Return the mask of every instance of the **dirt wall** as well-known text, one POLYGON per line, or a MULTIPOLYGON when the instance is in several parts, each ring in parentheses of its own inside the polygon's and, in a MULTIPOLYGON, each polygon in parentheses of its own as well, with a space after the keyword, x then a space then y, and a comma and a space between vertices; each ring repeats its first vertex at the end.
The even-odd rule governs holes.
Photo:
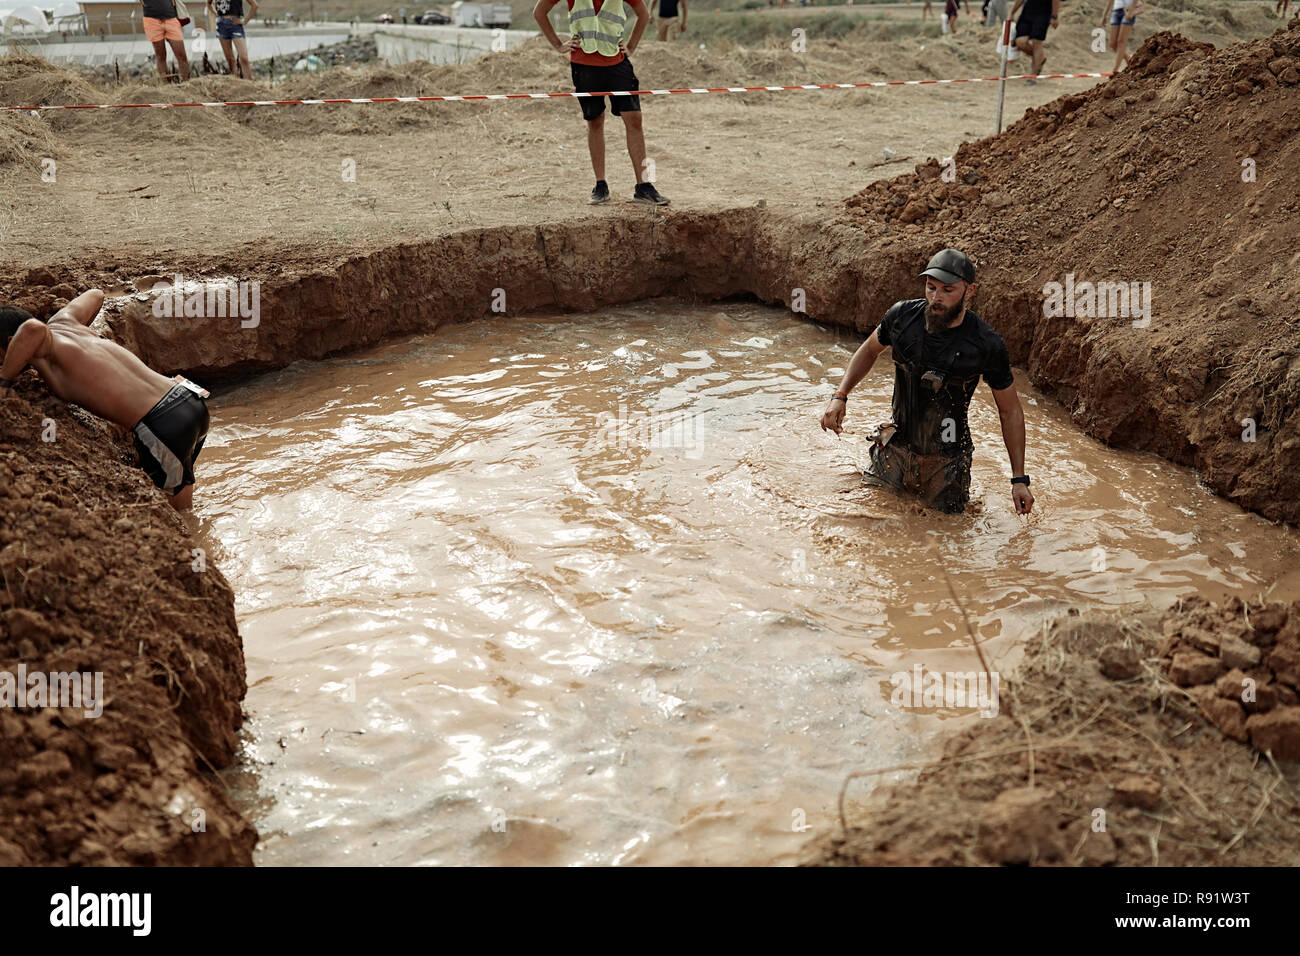
POLYGON ((219 570, 200 559, 185 525, 134 466, 125 462, 131 452, 99 421, 54 399, 30 373, 21 379, 16 395, 0 403, 0 689, 13 695, 0 710, 0 865, 250 864, 257 833, 234 809, 213 769, 228 766, 235 756, 245 682, 243 654, 235 622, 232 591, 219 570), (72 689, 54 674, 88 675, 78 698, 36 697, 39 687, 72 689))
MULTIPOLYGON (((493 319, 495 306, 510 314, 553 308, 582 312, 663 294, 712 299, 744 294, 789 307, 801 290, 808 317, 868 334, 891 302, 920 294, 916 273, 936 247, 965 244, 986 262, 977 291, 977 311, 1005 336, 1014 364, 1025 369, 1036 386, 1061 400, 1084 431, 1117 447, 1146 450, 1199 470, 1213 490, 1272 520, 1300 522, 1300 416, 1300 332, 1283 311, 1287 290, 1259 290, 1155 312, 1150 329, 1133 328, 1126 318, 1044 317, 1038 271, 1027 281, 1020 261, 997 259, 997 242, 984 234, 964 243, 961 234, 887 231, 873 236, 852 221, 777 216, 752 206, 718 214, 685 214, 474 230, 332 262, 295 250, 256 251, 249 256, 276 266, 176 257, 167 271, 184 275, 261 275, 258 326, 245 329, 240 319, 179 319, 154 315, 154 299, 143 294, 109 301, 105 330, 156 368, 208 380, 266 370, 458 321, 493 319), (1243 441, 1243 419, 1255 421, 1255 441, 1243 441)), ((134 283, 160 275, 135 263, 87 271, 75 285, 134 283)), ((58 287, 41 287, 38 274, 19 281, 19 300, 34 310, 56 308, 58 287)), ((1257 228, 1278 233, 1295 227, 1288 221, 1264 220, 1257 228)))

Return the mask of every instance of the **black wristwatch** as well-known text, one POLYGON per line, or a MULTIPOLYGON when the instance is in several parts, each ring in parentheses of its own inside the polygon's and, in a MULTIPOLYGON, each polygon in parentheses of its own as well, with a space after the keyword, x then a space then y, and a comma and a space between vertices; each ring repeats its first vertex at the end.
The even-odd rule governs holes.
POLYGON ((1023 484, 1028 487, 1030 484, 1030 480, 1029 476, 1026 475, 1014 477, 1010 480, 1012 484, 1023 484))
POLYGON ((836 392, 834 395, 832 400, 839 400, 843 402, 847 405, 847 393, 836 392))

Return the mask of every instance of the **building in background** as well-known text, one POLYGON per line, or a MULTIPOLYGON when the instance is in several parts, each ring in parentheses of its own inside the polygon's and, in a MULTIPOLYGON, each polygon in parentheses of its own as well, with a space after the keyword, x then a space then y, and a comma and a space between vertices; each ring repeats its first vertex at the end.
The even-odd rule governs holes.
POLYGON ((142 6, 139 0, 82 0, 78 4, 84 16, 86 27, 85 32, 93 36, 128 34, 143 33, 142 14, 142 6))

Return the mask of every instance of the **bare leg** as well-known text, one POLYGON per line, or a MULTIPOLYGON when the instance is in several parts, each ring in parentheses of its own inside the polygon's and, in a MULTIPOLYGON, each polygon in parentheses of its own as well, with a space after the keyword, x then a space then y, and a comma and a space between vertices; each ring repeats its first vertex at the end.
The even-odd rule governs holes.
POLYGON ((157 69, 160 76, 166 80, 167 76, 166 43, 160 40, 152 43, 155 53, 157 69))
POLYGON ((625 124, 627 149, 634 168, 637 184, 642 183, 645 172, 645 163, 646 153, 641 112, 626 112, 620 115, 625 124))
POLYGON ((241 76, 246 79, 252 79, 251 62, 249 58, 246 39, 238 37, 234 39, 234 44, 238 54, 241 76))
POLYGON ((219 41, 223 52, 227 61, 231 76, 239 76, 238 68, 231 40, 227 39, 220 39, 219 41))
POLYGON ((173 40, 168 41, 177 59, 180 81, 188 80, 190 75, 188 61, 183 40, 173 40))
POLYGON ((1119 73, 1123 64, 1128 61, 1127 48, 1128 39, 1132 29, 1132 25, 1121 25, 1118 32, 1118 39, 1116 45, 1116 60, 1114 72, 1119 73))
POLYGON ((594 119, 587 122, 588 145, 593 169, 597 181, 605 180, 605 161, 604 112, 594 119))

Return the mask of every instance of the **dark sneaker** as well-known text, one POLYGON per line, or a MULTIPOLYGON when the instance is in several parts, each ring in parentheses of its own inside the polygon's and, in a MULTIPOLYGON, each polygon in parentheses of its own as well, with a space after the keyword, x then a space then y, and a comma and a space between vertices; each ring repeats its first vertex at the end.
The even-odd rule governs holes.
POLYGON ((670 200, 659 193, 651 183, 641 183, 636 186, 634 194, 633 201, 644 204, 655 205, 666 205, 670 203, 670 200))
POLYGON ((590 197, 588 203, 592 205, 603 204, 609 201, 610 195, 608 187, 605 183, 598 183, 593 189, 590 197))

